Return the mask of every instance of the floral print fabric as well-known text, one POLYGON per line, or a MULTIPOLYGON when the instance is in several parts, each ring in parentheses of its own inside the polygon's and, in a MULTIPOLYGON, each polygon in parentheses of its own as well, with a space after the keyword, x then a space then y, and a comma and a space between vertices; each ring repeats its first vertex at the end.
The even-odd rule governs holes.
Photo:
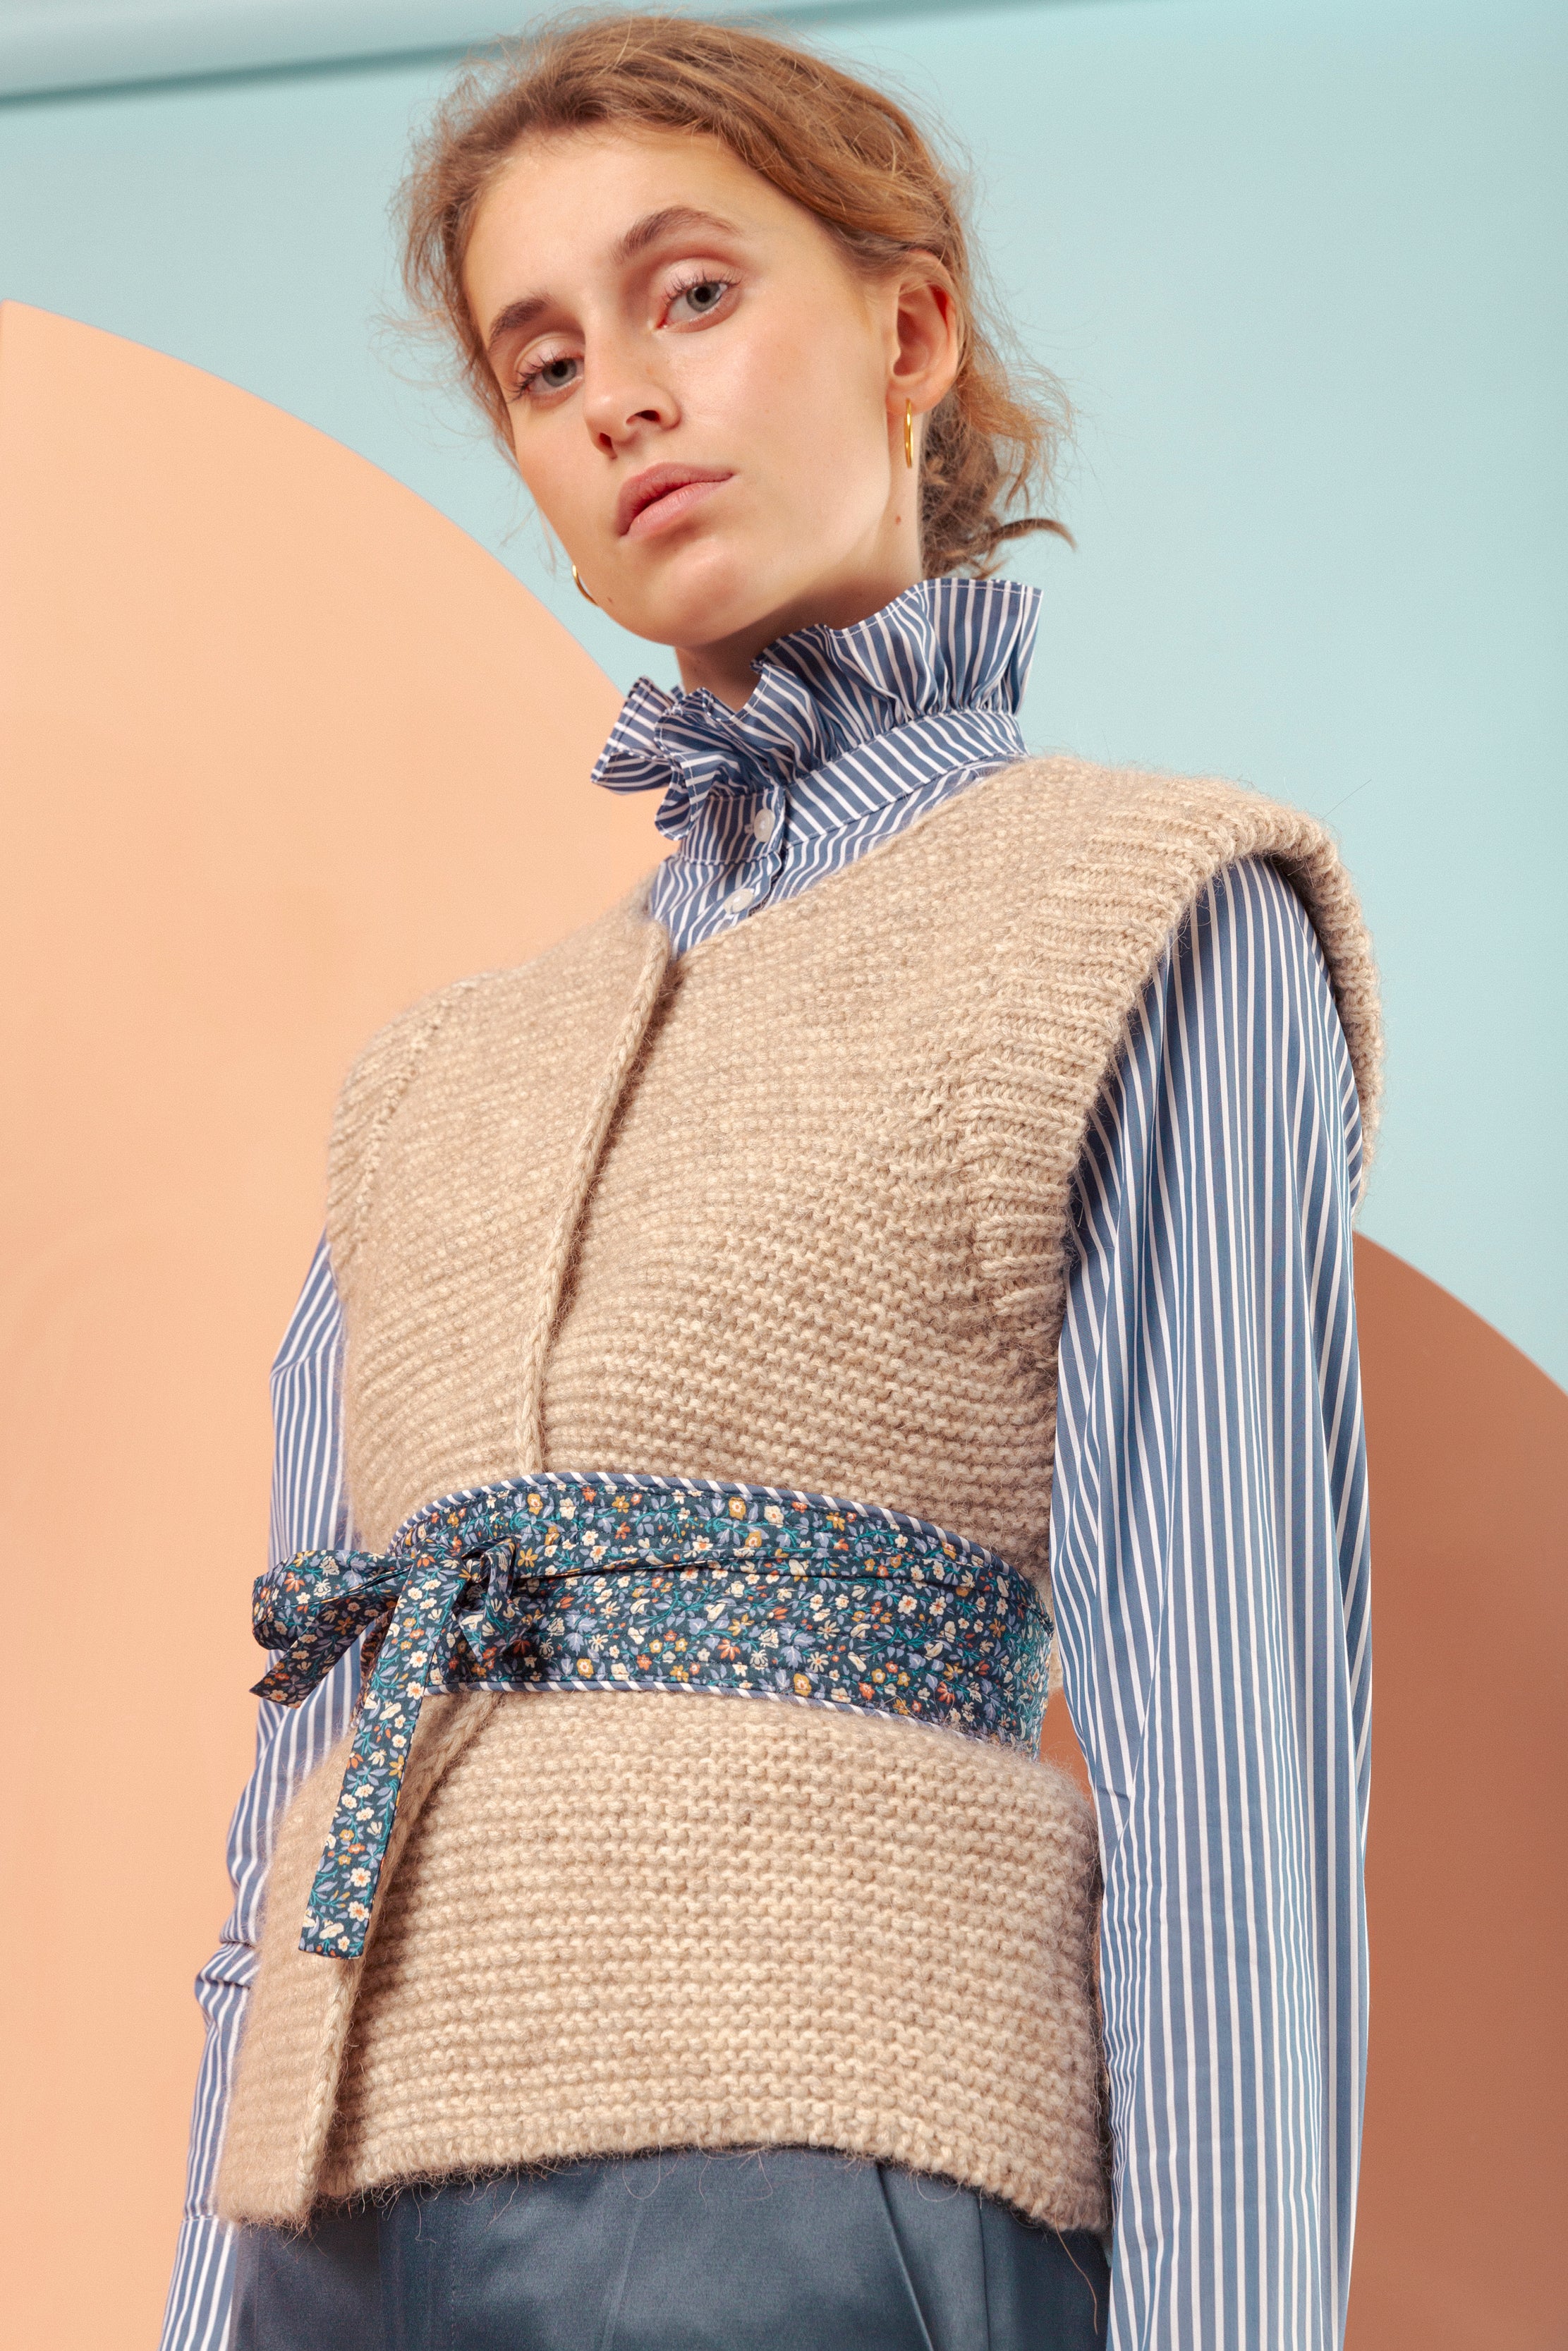
POLYGON ((1039 1594, 998 1555, 913 1517, 807 1494, 707 1482, 555 1473, 461 1493, 433 1503, 404 1524, 385 1554, 303 1552, 256 1581, 253 1623, 257 1641, 281 1654, 256 1694, 298 1704, 361 1633, 364 1681, 343 1788, 308 1903, 300 1949, 345 1959, 361 1954, 423 1692, 554 1687, 720 1691, 897 1715, 1030 1750, 1039 1744, 1052 1625, 1039 1594))

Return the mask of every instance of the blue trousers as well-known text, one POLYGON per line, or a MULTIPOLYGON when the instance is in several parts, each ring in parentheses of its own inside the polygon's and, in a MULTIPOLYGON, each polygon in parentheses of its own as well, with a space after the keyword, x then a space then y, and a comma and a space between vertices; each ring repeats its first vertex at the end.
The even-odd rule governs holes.
POLYGON ((1034 2228, 1002 2204, 954 2183, 835 2154, 771 2148, 747 2152, 652 2154, 412 2189, 321 2217, 307 2235, 252 2228, 241 2232, 232 2351, 1095 2351, 1105 2336, 1108 2270, 1097 2237, 1034 2228))

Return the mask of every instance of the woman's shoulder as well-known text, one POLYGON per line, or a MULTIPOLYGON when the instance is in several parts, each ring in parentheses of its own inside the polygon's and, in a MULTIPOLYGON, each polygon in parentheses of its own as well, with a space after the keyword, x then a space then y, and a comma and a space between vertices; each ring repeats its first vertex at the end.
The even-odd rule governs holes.
POLYGON ((1210 774, 1190 774, 1094 761, 1064 750, 1011 762, 964 797, 976 831, 994 831, 1008 841, 1026 871, 1054 882, 1066 872, 1103 863, 1129 881, 1141 870, 1148 885, 1159 874, 1162 892, 1180 885, 1188 873, 1203 877, 1249 856, 1270 856, 1289 869, 1294 863, 1314 871, 1340 863, 1331 834, 1318 819, 1248 784, 1210 774))
POLYGON ((1097 764, 1069 753, 1057 753, 1014 762, 967 794, 969 829, 985 859, 1007 869, 1018 918, 1065 929, 1083 946, 1108 932, 1137 932, 1162 946, 1209 883, 1223 872, 1248 861, 1266 860, 1277 869, 1304 905, 1332 963, 1371 963, 1357 898, 1333 835, 1320 819, 1245 784, 1217 777, 1097 764))
POLYGON ((631 893, 583 925, 518 963, 496 967, 444 983, 395 1015, 372 1035, 351 1063, 343 1084, 341 1102, 398 1085, 455 1019, 465 1026, 497 1010, 510 1021, 532 1001, 558 1001, 562 993, 600 983, 620 963, 637 956, 646 920, 644 910, 648 883, 646 877, 631 893))
POLYGON ((641 956, 646 925, 646 882, 604 914, 525 961, 463 977, 423 996, 376 1030, 351 1063, 339 1093, 329 1149, 328 1225, 336 1258, 350 1249, 361 1207, 372 1185, 384 1138, 416 1079, 435 1079, 444 1063, 484 1061, 511 1051, 538 1020, 569 1032, 574 998, 585 1007, 604 998, 622 966, 632 967, 641 956))
POLYGON ((1368 1116, 1378 1091, 1382 1036, 1375 964, 1356 894, 1332 833, 1318 817, 1223 778, 1100 765, 1068 753, 1018 761, 974 789, 967 826, 954 828, 955 870, 973 864, 976 904, 995 932, 1000 1010, 1051 1012, 1072 1028, 1112 1040, 1197 906, 1228 873, 1265 868, 1304 910, 1324 959, 1368 1116))

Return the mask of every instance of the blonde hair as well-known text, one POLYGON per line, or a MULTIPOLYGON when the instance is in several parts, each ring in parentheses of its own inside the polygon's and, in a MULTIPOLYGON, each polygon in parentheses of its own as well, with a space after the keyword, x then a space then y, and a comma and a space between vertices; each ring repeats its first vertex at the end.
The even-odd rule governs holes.
POLYGON ((460 378, 510 454, 507 411, 466 298, 463 273, 472 227, 489 185, 520 141, 531 135, 618 124, 706 134, 828 228, 852 266, 874 277, 915 254, 934 258, 956 303, 962 350, 956 381, 925 422, 921 483, 922 560, 928 574, 990 571, 1004 541, 1036 529, 1069 536, 1054 517, 1027 514, 1005 520, 1005 510, 1049 484, 1068 408, 1055 379, 1015 356, 1005 360, 995 331, 980 319, 961 201, 953 177, 908 114, 887 96, 804 49, 749 30, 671 16, 619 13, 559 19, 472 65, 449 91, 417 150, 400 195, 404 285, 416 316, 455 345, 460 378))

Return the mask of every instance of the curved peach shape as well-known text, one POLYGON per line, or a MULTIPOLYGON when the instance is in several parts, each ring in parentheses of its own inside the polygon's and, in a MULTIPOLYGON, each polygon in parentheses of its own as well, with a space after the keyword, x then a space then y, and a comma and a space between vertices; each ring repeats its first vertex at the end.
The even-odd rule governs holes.
POLYGON ((571 637, 498 563, 426 505, 348 450, 239 390, 124 340, 14 304, 0 315, 0 747, 5 778, 4 1403, 0 1416, 8 1688, 3 1725, 7 2052, 5 2209, 26 2260, 7 2269, 5 2336, 62 2351, 152 2342, 172 2251, 199 2027, 189 1987, 228 1907, 221 1861, 228 1812, 247 1768, 256 1654, 248 1636, 248 1587, 267 1546, 267 1371, 320 1222, 324 1134, 335 1089, 356 1047, 393 1010, 449 977, 528 956, 618 897, 659 853, 648 799, 616 799, 587 781, 620 697, 571 637))
POLYGON ((1563 1954, 1568 1943, 1563 1725, 1568 1719, 1568 1395, 1481 1318, 1386 1249, 1357 1243, 1357 1297, 1365 1387, 1373 1520, 1375 1719, 1368 1873, 1371 1946, 1371 2056, 1348 2351, 1550 2351, 1568 2341, 1568 2143, 1563 2025, 1563 1954))

